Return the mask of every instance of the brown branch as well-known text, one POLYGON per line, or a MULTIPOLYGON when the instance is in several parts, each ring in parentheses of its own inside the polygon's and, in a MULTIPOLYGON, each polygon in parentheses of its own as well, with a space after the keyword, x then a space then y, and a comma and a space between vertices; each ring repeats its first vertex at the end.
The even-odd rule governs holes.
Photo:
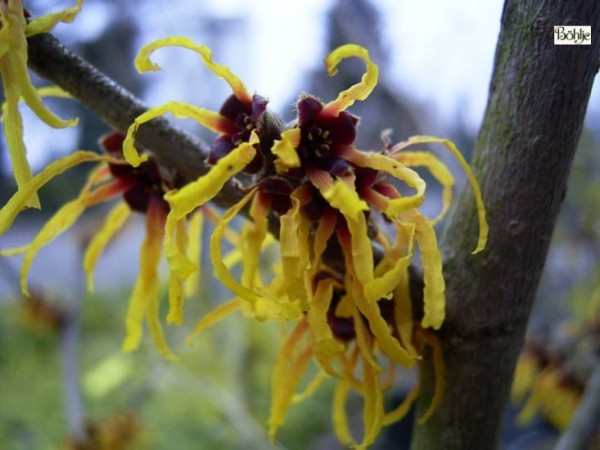
MULTIPOLYGON (((488 249, 481 255, 470 254, 477 231, 477 220, 470 192, 463 193, 446 239, 447 320, 440 333, 444 349, 447 389, 442 405, 432 419, 424 426, 415 428, 412 449, 496 449, 503 410, 508 397, 516 359, 522 345, 527 322, 558 212, 565 194, 567 178, 581 129, 600 54, 600 3, 596 0, 565 2, 561 0, 506 0, 503 15, 487 109, 474 151, 474 169, 482 187, 490 224, 488 249), (553 25, 592 25, 592 42, 590 46, 554 46, 553 41, 553 25)), ((433 371, 428 357, 423 372, 426 395, 419 401, 418 408, 422 413, 431 398, 433 371)))

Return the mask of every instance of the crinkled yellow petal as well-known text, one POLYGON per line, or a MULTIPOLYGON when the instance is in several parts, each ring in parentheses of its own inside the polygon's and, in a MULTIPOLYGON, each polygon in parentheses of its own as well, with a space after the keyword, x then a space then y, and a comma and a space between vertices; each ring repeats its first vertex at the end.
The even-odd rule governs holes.
POLYGON ((363 440, 356 448, 365 449, 374 442, 382 428, 384 414, 383 393, 380 384, 377 372, 373 366, 369 364, 363 364, 363 388, 362 392, 364 400, 363 411, 364 437, 363 440))
POLYGON ((33 240, 28 249, 23 260, 21 271, 21 290, 25 296, 29 296, 27 281, 29 270, 34 259, 41 247, 49 243, 73 225, 86 208, 85 200, 78 198, 63 205, 43 227, 33 240))
POLYGON ((359 198, 358 194, 344 182, 340 180, 335 180, 331 189, 321 191, 323 196, 331 206, 337 209, 346 217, 354 221, 356 221, 363 216, 364 211, 369 211, 369 206, 365 201, 359 198))
POLYGON ((256 153, 254 146, 258 141, 258 137, 253 133, 249 142, 244 142, 218 161, 206 174, 201 176, 196 180, 186 185, 180 189, 171 191, 165 194, 165 198, 170 204, 172 215, 178 219, 182 218, 198 207, 212 199, 220 192, 227 181, 243 169, 254 157, 256 153))
POLYGON ((442 211, 432 221, 435 225, 444 218, 450 206, 452 198, 452 189, 455 183, 454 177, 444 163, 433 155, 423 151, 404 151, 395 154, 393 158, 403 164, 410 167, 421 166, 427 167, 433 176, 443 187, 442 200, 442 211))
POLYGON ((30 244, 26 244, 18 247, 0 250, 0 256, 4 257, 8 257, 17 256, 26 253, 30 246, 30 244))
POLYGON ((256 192, 256 188, 248 193, 243 199, 228 210, 223 216, 221 220, 214 229, 210 239, 210 256, 214 271, 218 279, 229 289, 234 293, 245 300, 254 303, 258 301, 259 297, 253 290, 249 289, 238 282, 232 275, 224 264, 222 256, 221 245, 222 236, 224 231, 230 223, 253 197, 256 192))
MULTIPOLYGON (((178 248, 173 238, 177 222, 184 220, 187 215, 213 198, 219 193, 227 181, 241 170, 252 160, 256 151, 253 146, 257 138, 253 133, 250 142, 241 144, 224 157, 219 160, 216 165, 211 168, 209 172, 178 190, 173 190, 166 193, 164 198, 170 204, 170 209, 165 226, 166 231, 165 240, 165 254, 172 272, 180 279, 184 280, 192 274, 198 268, 178 248)), ((226 230, 220 230, 222 234, 226 230)))
POLYGON ((73 96, 58 86, 44 86, 37 89, 38 94, 43 98, 49 97, 69 99, 73 96))
POLYGON ((123 154, 125 158, 132 166, 137 167, 143 162, 147 161, 148 155, 140 155, 135 148, 135 136, 140 126, 154 119, 167 113, 171 113, 178 118, 191 118, 211 130, 216 132, 231 131, 235 125, 228 119, 215 112, 194 106, 187 103, 175 101, 169 101, 163 105, 151 108, 136 118, 133 123, 128 129, 123 145, 123 154))
POLYGON ((120 202, 114 207, 106 218, 103 225, 94 235, 87 248, 83 262, 83 267, 86 274, 87 287, 90 292, 94 292, 94 280, 93 273, 98 259, 100 255, 104 250, 107 245, 118 231, 123 227, 130 214, 129 206, 124 202, 120 202))
POLYGON ((165 237, 164 241, 165 253, 171 274, 171 278, 175 277, 180 281, 186 280, 190 276, 199 268, 189 260, 187 256, 177 242, 177 231, 180 227, 185 224, 185 218, 177 218, 173 215, 171 210, 167 216, 165 223, 165 237))
POLYGON ((356 303, 361 313, 366 317, 369 322, 369 328, 376 338, 382 352, 386 354, 389 358, 405 367, 412 367, 418 359, 418 356, 403 347, 399 341, 391 333, 389 325, 381 315, 378 303, 373 303, 369 302, 361 296, 359 294, 356 298, 356 303))
POLYGON ((168 47, 182 47, 194 51, 200 55, 205 65, 215 74, 226 81, 232 89, 236 97, 240 100, 248 103, 252 101, 251 97, 242 81, 235 75, 231 71, 228 67, 215 63, 212 59, 212 54, 210 49, 206 46, 197 44, 189 38, 177 36, 173 36, 157 40, 144 46, 140 51, 135 60, 136 69, 141 73, 149 71, 161 70, 159 66, 151 61, 150 57, 153 52, 161 48, 168 47))
MULTIPOLYGON (((4 123, 5 134, 15 179, 18 187, 20 191, 32 177, 32 173, 26 155, 26 149, 23 139, 23 125, 21 115, 18 108, 19 96, 18 87, 10 66, 10 62, 5 59, 0 59, 0 69, 6 101, 3 106, 3 110, 2 119, 4 123)), ((33 191, 26 197, 22 207, 31 207, 40 208, 40 204, 36 191, 33 191)))
POLYGON ((280 217, 280 254, 282 266, 281 276, 285 286, 285 293, 291 299, 297 299, 304 303, 307 299, 307 293, 305 283, 306 272, 309 266, 309 243, 310 222, 301 212, 301 207, 310 200, 310 190, 305 185, 296 189, 291 195, 292 205, 288 212, 280 217))
POLYGON ((419 425, 427 422, 440 405, 442 401, 446 386, 445 369, 445 365, 442 345, 436 335, 425 330, 421 330, 420 335, 428 345, 432 348, 433 354, 433 363, 435 375, 435 382, 434 395, 428 408, 418 420, 419 425))
POLYGON ((339 156, 361 167, 366 167, 387 173, 404 182, 409 186, 417 191, 415 195, 393 199, 389 199, 388 206, 384 212, 389 216, 393 217, 411 209, 417 208, 424 202, 426 185, 425 181, 420 177, 418 173, 388 156, 371 152, 362 152, 355 149, 345 149, 339 156))
MULTIPOLYGON (((411 235, 409 239, 411 244, 407 252, 406 256, 397 258, 392 267, 388 270, 365 285, 365 294, 368 301, 372 302, 377 301, 382 298, 386 297, 397 287, 402 275, 405 274, 411 262, 413 252, 412 251, 412 244, 413 236, 411 235)), ((412 234, 414 231, 414 227, 407 227, 407 231, 412 234)))
POLYGON ((126 318, 126 335, 122 347, 124 351, 132 351, 137 349, 141 343, 144 318, 148 321, 149 329, 156 346, 160 353, 167 359, 177 359, 166 343, 160 323, 158 310, 160 287, 158 272, 162 251, 162 244, 164 232, 161 206, 151 202, 146 217, 146 235, 140 251, 140 270, 130 300, 126 318))
POLYGON ((9 67, 2 67, 1 71, 3 79, 8 76, 8 72, 12 72, 12 79, 10 83, 15 83, 19 92, 25 101, 35 113, 45 122, 51 126, 56 127, 63 127, 73 125, 77 122, 76 120, 65 122, 49 111, 43 104, 35 88, 32 84, 29 75, 27 67, 27 49, 26 32, 29 28, 23 13, 23 6, 21 1, 9 1, 3 12, 2 28, 6 30, 4 37, 8 42, 8 46, 1 50, 4 56, 2 60, 9 67))
POLYGON ((338 385, 335 390, 333 400, 333 412, 332 416, 335 434, 339 441, 344 444, 349 446, 356 445, 356 444, 350 432, 346 411, 346 403, 350 386, 350 382, 344 378, 338 385))
POLYGON ((300 160, 296 150, 300 143, 301 135, 301 130, 298 128, 292 128, 281 133, 281 140, 275 140, 271 150, 272 154, 278 158, 274 162, 277 173, 282 174, 288 172, 290 168, 297 168, 301 166, 300 160))
POLYGON ((73 7, 62 10, 58 12, 34 18, 26 25, 26 36, 29 37, 41 33, 45 33, 51 31, 59 22, 68 23, 72 22, 78 13, 80 12, 83 0, 76 0, 77 5, 73 7))
POLYGON ((0 14, 0 60, 10 49, 11 40, 10 37, 11 29, 12 25, 4 14, 0 14))
POLYGON ((442 272, 442 260, 434 229, 429 220, 428 220, 418 212, 416 210, 412 215, 412 220, 416 227, 415 233, 415 237, 420 249, 423 270, 424 292, 424 316, 422 320, 422 326, 425 328, 431 327, 435 329, 439 329, 444 321, 445 315, 445 283, 442 272))
POLYGON ((324 110, 329 111, 336 115, 350 107, 357 100, 365 100, 370 94, 376 85, 378 80, 378 66, 371 61, 368 51, 364 48, 355 44, 347 44, 337 48, 328 55, 325 62, 329 75, 335 75, 337 72, 337 66, 342 60, 352 57, 357 57, 363 60, 366 64, 366 72, 362 77, 361 82, 354 85, 338 95, 337 99, 325 105, 324 110))
POLYGON ((243 265, 241 279, 242 284, 252 289, 256 286, 261 287, 259 270, 260 256, 263 243, 266 238, 268 225, 267 218, 270 208, 270 201, 259 192, 256 193, 250 208, 250 216, 252 221, 244 224, 240 237, 240 243, 243 265))
POLYGON ((292 400, 295 388, 305 373, 311 360, 312 350, 310 346, 299 349, 301 341, 307 329, 307 325, 306 320, 301 320, 289 334, 282 346, 279 352, 272 376, 272 394, 271 407, 268 422, 270 440, 274 440, 276 434, 279 427, 283 424, 287 411, 292 400))
MULTIPOLYGON (((169 310, 167 316, 167 323, 174 323, 180 326, 183 322, 183 304, 185 297, 183 283, 175 271, 173 266, 171 266, 172 272, 169 281, 169 295, 168 299, 169 305, 169 310)), ((175 240, 174 240, 177 251, 177 253, 183 255, 186 251, 188 244, 188 237, 185 220, 177 221, 175 232, 175 240)), ((197 265, 194 264, 193 271, 197 271, 197 265)))
POLYGON ((351 253, 356 274, 360 282, 365 286, 372 282, 374 277, 374 267, 372 246, 368 234, 367 222, 364 215, 360 215, 356 221, 347 218, 347 222, 351 237, 351 253))
POLYGON ((26 207, 28 200, 43 186, 51 179, 60 174, 64 171, 80 163, 106 160, 106 157, 92 152, 84 151, 78 151, 71 154, 51 163, 13 195, 6 204, 0 211, 0 234, 4 233, 12 224, 19 212, 26 207))
MULTIPOLYGON (((374 367, 379 371, 383 370, 376 360, 372 350, 373 340, 372 332, 366 327, 363 321, 363 318, 360 313, 355 304, 353 304, 353 310, 352 315, 356 337, 356 342, 360 351, 360 353, 365 363, 367 363, 374 367)), ((353 294, 348 296, 354 300, 355 300, 353 294)))
POLYGON ((245 302, 241 299, 237 297, 216 307, 202 318, 196 325, 194 329, 186 341, 189 346, 193 345, 194 338, 200 333, 216 323, 220 322, 233 313, 241 309, 244 303, 245 302))
MULTIPOLYGON (((382 316, 377 302, 369 302, 364 295, 364 289, 360 284, 352 258, 345 249, 344 255, 347 266, 356 279, 351 285, 351 298, 358 309, 365 317, 368 321, 370 331, 376 338, 381 349, 388 357, 406 367, 412 367, 417 358, 403 347, 400 343, 391 333, 389 325, 382 316)), ((355 327, 359 330, 362 325, 360 321, 355 318, 355 327)))
POLYGON ((410 283, 408 271, 405 271, 399 275, 398 284, 394 291, 394 319, 396 328, 403 347, 412 355, 417 359, 419 355, 413 344, 413 314, 412 303, 410 297, 409 283, 410 283))
POLYGON ((244 314, 259 321, 264 321, 273 319, 278 320, 290 321, 297 320, 301 317, 305 309, 301 307, 299 300, 290 300, 283 294, 280 299, 274 295, 272 290, 266 290, 262 296, 258 297, 256 302, 247 302, 244 306, 244 314))
POLYGON ((536 358, 528 354, 522 354, 519 359, 516 366, 513 382, 511 389, 511 398, 513 402, 520 403, 524 400, 527 394, 531 389, 535 382, 540 370, 540 366, 536 358))
POLYGON ((561 380, 562 377, 560 371, 555 368, 548 368, 539 375, 534 391, 539 403, 539 411, 550 423, 560 430, 564 430, 568 425, 580 402, 582 393, 580 391, 563 384, 561 380))
POLYGON ((189 221, 189 241, 187 249, 187 256, 191 263, 198 268, 189 276, 185 282, 184 290, 187 297, 191 297, 196 294, 198 288, 201 272, 201 264, 200 264, 202 252, 202 233, 204 222, 204 216, 200 210, 194 213, 193 213, 189 221))
POLYGON ((447 139, 442 139, 430 136, 413 136, 407 141, 392 148, 392 152, 397 151, 411 145, 430 143, 439 143, 445 146, 453 155, 458 161, 464 171, 473 190, 477 209, 479 224, 479 235, 476 249, 471 253, 475 254, 483 250, 486 246, 489 227, 487 221, 485 207, 479 185, 469 165, 453 142, 447 139))
MULTIPOLYGON (((15 82, 20 96, 33 112, 43 121, 50 126, 56 128, 62 128, 70 126, 74 126, 78 123, 78 119, 63 120, 48 109, 44 104, 38 91, 32 83, 27 70, 27 59, 21 52, 27 49, 17 51, 8 54, 8 63, 13 74, 13 82, 15 82)), ((8 72, 2 69, 2 76, 5 77, 8 72)))
POLYGON ((323 371, 319 370, 311 381, 302 392, 293 395, 292 400, 292 404, 299 403, 312 396, 321 385, 326 378, 327 380, 327 374, 323 371))
POLYGON ((357 193, 344 182, 340 180, 335 180, 331 185, 325 181, 325 175, 321 174, 317 178, 313 174, 309 174, 311 181, 319 190, 323 196, 331 206, 340 211, 346 219, 351 236, 351 251, 354 263, 356 266, 356 273, 363 285, 365 285, 373 280, 373 257, 371 243, 367 231, 367 225, 364 212, 369 210, 367 203, 360 199, 357 193))
POLYGON ((344 345, 335 338, 331 330, 328 320, 327 314, 329 310, 333 293, 333 288, 335 281, 332 279, 326 279, 319 282, 315 292, 309 300, 310 304, 308 311, 308 318, 315 357, 325 372, 335 377, 339 377, 338 373, 331 367, 332 360, 338 355, 344 351, 344 345))
POLYGON ((327 245, 335 230, 337 212, 336 214, 333 210, 326 210, 323 216, 319 221, 314 236, 313 255, 311 264, 311 268, 313 275, 318 269, 321 258, 327 247, 327 245))
POLYGON ((419 386, 417 383, 409 392, 403 401, 393 410, 386 413, 383 419, 383 425, 386 426, 397 422, 401 420, 409 413, 412 406, 418 397, 419 393, 419 386))

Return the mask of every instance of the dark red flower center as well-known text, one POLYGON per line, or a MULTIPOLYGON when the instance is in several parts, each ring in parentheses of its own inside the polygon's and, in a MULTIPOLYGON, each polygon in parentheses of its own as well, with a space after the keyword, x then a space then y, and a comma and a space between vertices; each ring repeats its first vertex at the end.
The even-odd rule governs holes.
MULTIPOLYGON (((168 204, 163 198, 166 189, 168 189, 168 184, 163 178, 160 172, 158 164, 153 158, 149 158, 146 162, 141 163, 138 167, 133 167, 128 164, 119 164, 109 163, 109 168, 113 177, 118 180, 124 185, 123 194, 124 199, 132 210, 144 213, 146 213, 151 200, 160 201, 167 212, 169 208, 168 204)), ((123 142, 125 137, 122 133, 115 132, 105 137, 102 141, 102 145, 109 154, 118 158, 123 158, 123 142)))

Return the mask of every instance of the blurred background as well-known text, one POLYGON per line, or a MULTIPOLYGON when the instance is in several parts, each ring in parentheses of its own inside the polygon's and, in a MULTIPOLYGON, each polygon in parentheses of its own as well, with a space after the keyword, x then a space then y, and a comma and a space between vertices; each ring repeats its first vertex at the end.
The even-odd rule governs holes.
MULTIPOLYGON (((98 207, 82 218, 76 227, 42 251, 33 265, 30 284, 35 298, 26 302, 18 293, 19 258, 0 260, 0 449, 53 449, 81 436, 113 436, 112 446, 91 448, 126 448, 268 448, 265 421, 268 413, 270 373, 277 350, 277 328, 233 317, 197 338, 193 349, 183 343, 197 319, 230 295, 214 282, 207 268, 197 299, 188 303, 186 325, 180 328, 168 327, 168 339, 182 360, 175 364, 162 360, 150 343, 134 354, 122 354, 123 318, 137 266, 143 219, 132 220, 99 262, 95 294, 85 293, 80 263, 85 245, 107 211, 98 207)), ((314 93, 326 101, 362 77, 363 63, 344 61, 336 78, 327 76, 322 60, 333 48, 350 41, 364 45, 380 68, 380 82, 367 102, 357 102, 350 111, 361 117, 358 145, 364 149, 381 149, 381 131, 391 129, 394 143, 417 133, 452 138, 468 159, 484 112, 502 8, 502 1, 422 2, 396 2, 392 0, 278 0, 189 0, 165 1, 87 0, 74 24, 57 26, 56 35, 70 47, 152 106, 174 98, 217 111, 230 92, 228 86, 204 67, 196 54, 180 49, 161 50, 154 55, 163 71, 137 75, 132 60, 142 44, 170 35, 184 35, 212 48, 215 61, 229 66, 251 90, 269 98, 269 106, 286 120, 294 118, 294 103, 302 92, 314 93)), ((549 256, 530 327, 535 341, 574 355, 574 337, 565 323, 587 323, 593 319, 588 311, 593 292, 598 289, 600 244, 600 90, 596 84, 565 202, 549 256)), ((79 116, 81 127, 62 130, 49 129, 23 107, 27 146, 34 171, 73 149, 98 150, 97 139, 110 130, 93 113, 68 100, 47 100, 51 108, 63 117, 79 116)), ((292 407, 275 447, 288 449, 337 448, 330 433, 331 383, 325 384, 312 399, 292 407)), ((82 166, 53 181, 41 193, 43 211, 27 211, 0 240, 0 249, 28 243, 57 206, 76 196, 88 170, 82 166)), ((502 448, 533 448, 557 438, 557 427, 540 413, 525 427, 513 426, 511 410, 502 448)), ((0 201, 3 205, 15 190, 4 140, 0 144, 0 201)), ((383 435, 378 448, 403 448, 410 426, 406 423, 383 435)), ((69 1, 30 0, 26 5, 37 16, 70 5, 69 1)), ((176 124, 209 141, 212 135, 186 120, 176 124)), ((408 376, 389 397, 398 400, 413 380, 408 376)), ((426 208, 438 209, 435 187, 426 208)), ((450 158, 459 185, 465 181, 450 158)))

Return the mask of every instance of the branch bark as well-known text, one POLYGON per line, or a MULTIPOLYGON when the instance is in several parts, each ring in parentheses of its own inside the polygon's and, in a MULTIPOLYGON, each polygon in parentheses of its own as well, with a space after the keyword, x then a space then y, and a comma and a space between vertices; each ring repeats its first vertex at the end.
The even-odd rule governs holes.
MULTIPOLYGON (((487 109, 474 151, 474 170, 482 187, 490 224, 488 248, 482 255, 469 255, 478 229, 471 192, 464 191, 445 241, 447 293, 447 320, 440 332, 446 366, 447 391, 439 410, 427 424, 415 427, 412 449, 496 449, 504 407, 508 397, 516 359, 522 345, 527 322, 559 209, 565 194, 567 178, 581 129, 594 77, 599 68, 600 48, 600 3, 596 0, 566 2, 559 0, 506 0, 504 7, 487 109), (553 41, 553 25, 592 25, 592 42, 590 46, 554 46, 553 41)), ((423 412, 431 399, 434 375, 430 357, 426 357, 422 374, 425 391, 418 404, 418 412, 423 412)))

